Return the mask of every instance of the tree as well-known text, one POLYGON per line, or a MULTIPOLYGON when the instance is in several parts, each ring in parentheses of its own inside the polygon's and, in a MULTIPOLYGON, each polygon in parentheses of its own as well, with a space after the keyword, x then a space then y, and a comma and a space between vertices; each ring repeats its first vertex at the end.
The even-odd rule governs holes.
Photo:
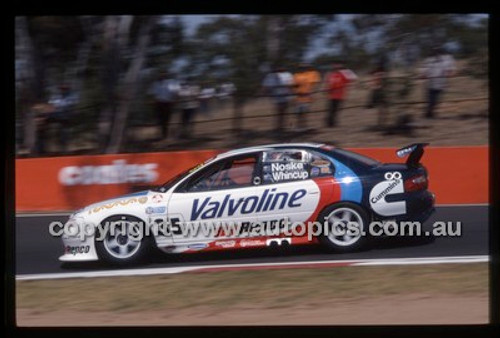
POLYGON ((16 72, 16 101, 18 113, 21 113, 21 118, 24 122, 23 141, 23 145, 29 149, 33 149, 34 143, 34 117, 30 108, 39 98, 41 92, 38 87, 39 82, 36 79, 36 57, 32 39, 28 29, 28 25, 26 17, 16 17, 16 53, 17 57, 16 61, 19 66, 16 72))
POLYGON ((330 35, 329 41, 332 48, 339 50, 338 55, 356 65, 366 65, 377 61, 380 57, 384 56, 393 61, 398 54, 402 66, 411 67, 422 57, 426 57, 429 51, 435 46, 444 46, 455 43, 459 46, 458 56, 467 57, 480 54, 482 48, 487 47, 487 19, 479 20, 478 24, 474 24, 473 16, 466 14, 358 14, 350 16, 347 20, 337 23, 330 35))
POLYGON ((18 75, 18 84, 19 98, 17 110, 24 124, 24 144, 31 152, 35 141, 35 130, 34 120, 35 116, 32 110, 34 104, 46 102, 48 97, 48 88, 51 83, 61 82, 66 79, 65 75, 76 56, 75 52, 83 37, 78 17, 16 17, 16 60, 20 65, 18 75))
POLYGON ((319 15, 286 15, 274 16, 262 15, 260 16, 225 17, 218 17, 209 22, 200 25, 193 39, 187 43, 191 46, 186 52, 189 62, 185 69, 190 70, 191 75, 207 77, 221 77, 221 73, 236 86, 233 127, 236 131, 240 129, 241 116, 245 102, 259 92, 262 79, 272 64, 278 63, 289 67, 302 60, 314 36, 332 17, 319 15))
MULTIPOLYGON (((137 92, 139 74, 145 62, 146 54, 150 39, 150 32, 157 19, 156 15, 143 19, 136 38, 136 43, 129 66, 124 78, 118 105, 118 110, 113 119, 109 144, 106 150, 107 153, 115 153, 120 151, 122 147, 126 124, 130 108, 135 99, 137 92)), ((126 46, 128 41, 128 32, 132 18, 125 20, 120 27, 116 36, 117 44, 121 47, 126 46)))

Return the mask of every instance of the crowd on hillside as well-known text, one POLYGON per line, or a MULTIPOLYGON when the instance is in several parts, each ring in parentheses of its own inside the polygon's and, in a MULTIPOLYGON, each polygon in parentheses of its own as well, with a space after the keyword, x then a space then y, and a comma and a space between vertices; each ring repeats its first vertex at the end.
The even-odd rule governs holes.
MULTIPOLYGON (((272 101, 276 118, 275 133, 282 132, 289 124, 285 124, 286 116, 293 112, 293 131, 304 131, 308 129, 308 116, 317 92, 325 92, 329 101, 324 118, 324 126, 331 128, 339 126, 340 114, 350 85, 358 80, 358 76, 341 61, 337 60, 332 65, 330 71, 323 76, 312 65, 304 63, 298 65, 294 71, 290 71, 281 65, 277 65, 263 78, 260 95, 268 97, 272 101)), ((161 71, 147 93, 154 105, 155 119, 160 132, 158 140, 179 139, 187 139, 192 137, 192 121, 197 114, 211 115, 213 111, 228 104, 237 90, 234 84, 230 82, 215 83, 190 77, 183 81, 178 80, 166 71, 161 71), (172 115, 180 113, 181 127, 173 131, 171 125, 172 115)), ((58 126, 57 141, 61 153, 67 152, 73 114, 79 98, 68 85, 64 84, 59 87, 59 92, 46 104, 39 104, 33 107, 31 113, 36 115, 31 153, 38 155, 46 153, 46 131, 53 125, 58 126)), ((418 73, 420 78, 427 79, 426 96, 427 103, 423 116, 432 120, 436 115, 436 108, 443 93, 447 89, 448 83, 447 78, 455 74, 455 63, 453 57, 444 50, 436 47, 422 65, 418 73)), ((370 73, 369 87, 370 94, 366 101, 365 109, 376 109, 378 118, 378 126, 383 127, 386 123, 386 112, 388 107, 387 88, 388 69, 385 62, 379 62, 370 73)))
MULTIPOLYGON (((286 114, 290 111, 294 111, 296 115, 295 129, 299 131, 307 129, 307 116, 311 111, 314 95, 318 91, 325 92, 329 100, 324 120, 324 126, 335 127, 339 125, 339 114, 347 95, 348 87, 354 82, 358 80, 358 76, 341 61, 333 62, 331 70, 322 80, 319 72, 308 64, 301 64, 293 74, 278 64, 264 79, 262 85, 264 93, 271 97, 275 107, 276 121, 276 131, 281 132, 285 126, 284 122, 286 114)), ((437 47, 432 50, 431 54, 423 63, 418 72, 419 78, 427 80, 426 87, 426 100, 427 104, 423 116, 428 119, 435 118, 437 105, 448 85, 448 78, 456 74, 455 62, 452 56, 443 49, 437 47)), ((385 60, 377 63, 370 73, 370 78, 368 82, 370 93, 365 105, 365 109, 377 109, 378 128, 384 128, 387 123, 388 93, 388 70, 385 60)))
POLYGON ((152 86, 149 93, 152 97, 154 101, 155 110, 157 121, 161 129, 161 138, 165 139, 169 137, 169 126, 171 118, 175 111, 180 111, 181 115, 181 127, 176 137, 183 139, 191 137, 191 132, 192 120, 198 112, 207 115, 211 113, 214 108, 219 108, 225 106, 231 99, 236 90, 235 85, 231 82, 226 82, 216 85, 214 83, 206 81, 198 84, 193 77, 183 81, 179 81, 172 77, 169 77, 167 72, 162 72, 157 80, 152 86))

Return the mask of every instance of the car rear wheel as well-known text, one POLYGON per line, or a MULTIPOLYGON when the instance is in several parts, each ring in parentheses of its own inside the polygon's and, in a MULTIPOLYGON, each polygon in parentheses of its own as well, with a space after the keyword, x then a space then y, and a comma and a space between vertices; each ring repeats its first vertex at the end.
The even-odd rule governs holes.
POLYGON ((340 203, 327 207, 320 215, 318 221, 324 224, 327 222, 327 233, 322 233, 319 238, 321 243, 328 248, 338 252, 349 252, 356 251, 364 247, 367 241, 367 230, 369 218, 365 210, 361 207, 355 204, 349 203, 340 203))
POLYGON ((116 215, 107 218, 101 223, 106 224, 107 221, 109 225, 102 241, 96 240, 96 248, 99 259, 109 264, 116 265, 130 265, 139 263, 144 261, 153 248, 154 240, 151 236, 142 236, 144 233, 141 228, 147 225, 139 218, 129 215, 116 215), (112 226, 113 222, 116 225, 112 226))

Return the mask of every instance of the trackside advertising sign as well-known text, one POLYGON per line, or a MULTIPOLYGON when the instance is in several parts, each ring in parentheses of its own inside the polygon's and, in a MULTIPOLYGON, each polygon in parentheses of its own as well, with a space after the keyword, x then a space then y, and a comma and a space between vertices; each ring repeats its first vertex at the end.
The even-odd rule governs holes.
POLYGON ((170 178, 216 155, 218 151, 207 150, 201 151, 129 154, 82 156, 74 156, 32 159, 16 159, 16 211, 29 211, 74 210, 90 204, 129 193, 135 190, 161 184, 170 178))
POLYGON ((96 185, 134 183, 154 184, 159 178, 158 171, 158 163, 130 164, 124 159, 111 161, 113 163, 106 165, 66 166, 60 169, 58 175, 58 180, 60 184, 65 186, 86 185, 96 185))

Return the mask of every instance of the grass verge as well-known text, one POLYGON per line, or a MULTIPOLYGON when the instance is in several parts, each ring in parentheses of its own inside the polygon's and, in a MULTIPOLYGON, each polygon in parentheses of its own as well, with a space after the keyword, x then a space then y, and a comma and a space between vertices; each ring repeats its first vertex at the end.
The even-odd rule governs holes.
POLYGON ((418 294, 430 297, 435 296, 473 296, 488 297, 488 267, 486 263, 453 264, 371 267, 341 267, 317 269, 297 269, 206 272, 151 276, 31 281, 16 281, 16 307, 43 312, 58 310, 101 311, 120 313, 162 310, 173 310, 188 309, 192 307, 209 307, 215 311, 233 308, 249 308, 272 309, 314 306, 337 301, 352 302, 374 297, 418 294))

